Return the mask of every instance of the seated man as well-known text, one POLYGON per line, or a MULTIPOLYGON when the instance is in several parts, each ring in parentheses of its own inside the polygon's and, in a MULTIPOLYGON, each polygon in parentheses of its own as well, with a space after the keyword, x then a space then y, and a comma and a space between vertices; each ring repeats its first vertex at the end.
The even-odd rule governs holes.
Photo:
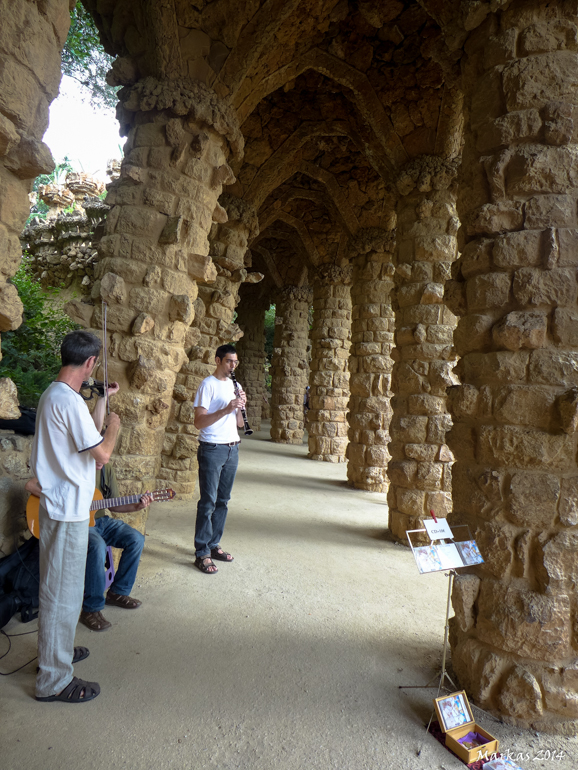
MULTIPOLYGON (((128 609, 137 609, 142 603, 129 595, 134 583, 144 543, 144 535, 123 521, 107 516, 105 508, 95 512, 95 526, 89 529, 88 550, 86 563, 84 596, 80 621, 90 629, 96 631, 104 631, 111 627, 111 623, 105 619, 101 612, 106 604, 128 609), (105 597, 105 582, 106 576, 104 568, 107 546, 119 548, 123 551, 115 578, 105 597)), ((114 470, 110 464, 104 466, 100 463, 96 463, 96 486, 107 500, 120 496, 114 470)), ((119 513, 136 511, 147 507, 153 500, 148 492, 142 495, 140 502, 108 509, 119 513)), ((40 496, 41 490, 36 479, 30 479, 25 488, 32 494, 40 496)))

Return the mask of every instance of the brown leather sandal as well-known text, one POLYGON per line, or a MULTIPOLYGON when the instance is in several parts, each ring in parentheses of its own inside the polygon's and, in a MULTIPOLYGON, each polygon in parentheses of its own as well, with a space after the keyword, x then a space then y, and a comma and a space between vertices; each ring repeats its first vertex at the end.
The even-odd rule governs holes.
POLYGON ((135 609, 141 606, 142 602, 130 596, 116 594, 109 590, 106 597, 105 602, 108 605, 115 606, 127 609, 135 609))
POLYGON ((108 621, 106 620, 100 611, 94 612, 89 612, 81 611, 79 620, 82 623, 92 631, 101 631, 108 630, 113 625, 108 621))
POLYGON ((97 697, 100 693, 100 686, 95 682, 90 682, 74 677, 68 685, 59 693, 51 696, 43 697, 36 696, 36 700, 42 702, 53 702, 78 703, 87 702, 97 697))
POLYGON ((199 570, 205 574, 217 574, 218 570, 209 556, 203 557, 197 557, 194 562, 194 566, 196 566, 199 570))
POLYGON ((213 559, 225 562, 231 562, 235 559, 231 554, 226 552, 219 546, 218 546, 211 550, 211 555, 212 559, 213 559))

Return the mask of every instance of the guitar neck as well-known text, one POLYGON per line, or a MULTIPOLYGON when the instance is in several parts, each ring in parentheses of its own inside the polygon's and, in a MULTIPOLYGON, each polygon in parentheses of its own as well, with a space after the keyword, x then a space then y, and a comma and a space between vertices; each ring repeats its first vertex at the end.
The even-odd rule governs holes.
POLYGON ((90 506, 90 510, 92 511, 109 508, 112 508, 140 502, 141 496, 139 493, 138 495, 133 495, 109 499, 93 500, 90 506))

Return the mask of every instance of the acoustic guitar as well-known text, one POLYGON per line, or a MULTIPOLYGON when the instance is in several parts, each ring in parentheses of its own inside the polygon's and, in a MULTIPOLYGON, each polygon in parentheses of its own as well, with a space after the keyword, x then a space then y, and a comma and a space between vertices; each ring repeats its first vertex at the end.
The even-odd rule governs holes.
MULTIPOLYGON (((141 498, 144 493, 139 494, 108 499, 104 499, 99 489, 95 489, 92 503, 90 507, 90 517, 89 526, 94 526, 95 522, 94 511, 109 508, 136 503, 140 502, 141 498)), ((40 498, 31 494, 28 500, 26 508, 26 516, 29 529, 32 535, 37 538, 39 534, 39 512, 40 498)), ((176 492, 169 488, 154 491, 150 493, 154 502, 161 502, 171 500, 176 496, 176 492)))

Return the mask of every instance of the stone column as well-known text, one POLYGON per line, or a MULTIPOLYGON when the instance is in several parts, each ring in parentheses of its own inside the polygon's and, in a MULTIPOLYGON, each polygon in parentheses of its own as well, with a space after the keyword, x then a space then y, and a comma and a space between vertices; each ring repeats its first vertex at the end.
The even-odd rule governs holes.
POLYGON ((310 368, 310 408, 307 418, 309 457, 314 460, 338 463, 346 461, 347 435, 347 411, 349 399, 349 376, 348 363, 351 340, 351 267, 339 268, 334 265, 323 265, 317 271, 313 284, 313 325, 310 336, 312 341, 312 358, 310 368))
POLYGON ((453 600, 456 614, 451 633, 453 667, 475 702, 499 715, 504 721, 533 729, 575 733, 578 716, 578 642, 576 578, 578 571, 578 472, 576 467, 578 412, 578 243, 576 158, 578 154, 576 123, 578 68, 576 5, 519 0, 470 34, 462 77, 468 116, 464 152, 466 162, 458 203, 467 241, 460 260, 459 283, 452 286, 452 300, 462 316, 455 335, 462 384, 452 389, 450 400, 454 424, 447 440, 457 459, 453 469, 454 509, 452 520, 469 523, 486 562, 456 582, 453 600))
POLYGON ((422 518, 428 516, 430 510, 445 518, 451 509, 451 465, 453 458, 445 442, 445 435, 451 424, 446 404, 446 388, 458 381, 453 374, 454 363, 453 334, 457 318, 444 304, 444 285, 451 276, 451 264, 458 257, 456 236, 459 224, 455 206, 456 189, 455 185, 456 165, 434 156, 424 156, 409 163, 400 173, 397 184, 399 194, 395 285, 396 336, 395 363, 393 371, 393 392, 389 474, 390 482, 388 497, 391 530, 395 537, 407 543, 405 531, 422 527, 422 518))
POLYGON ((220 344, 237 342, 243 334, 238 324, 233 322, 235 311, 239 301, 239 289, 243 282, 256 283, 264 277, 259 273, 248 273, 245 264, 250 267, 247 249, 248 239, 258 234, 258 224, 253 208, 243 201, 228 194, 222 194, 219 200, 218 221, 213 223, 209 236, 209 251, 218 277, 209 283, 198 283, 199 295, 194 304, 195 317, 188 332, 185 351, 188 359, 177 375, 171 417, 166 427, 161 463, 161 477, 170 478, 171 471, 178 471, 181 494, 192 494, 195 488, 197 471, 196 453, 198 432, 193 426, 194 410, 192 405, 196 391, 203 378, 212 373, 215 367, 215 352, 220 344))
POLYGON ((286 286, 279 291, 276 303, 276 312, 274 344, 274 353, 272 358, 271 439, 278 443, 302 444, 304 432, 304 415, 303 402, 308 379, 307 347, 309 327, 309 309, 312 299, 312 293, 309 287, 286 286))
POLYGON ((385 493, 388 486, 387 471, 389 434, 392 360, 390 354, 393 343, 393 313, 390 300, 393 273, 392 256, 395 241, 393 231, 381 229, 368 229, 360 232, 350 243, 350 257, 353 262, 351 297, 352 303, 352 340, 350 361, 349 444, 347 449, 348 467, 348 484, 356 488, 385 493))
MULTIPOLYGON (((118 112, 122 130, 128 135, 120 179, 112 184, 106 201, 111 207, 98 248, 101 261, 98 272, 100 297, 108 302, 109 376, 121 383, 121 391, 112 404, 121 416, 122 426, 115 465, 122 492, 156 484, 169 485, 183 493, 190 492, 190 462, 194 449, 190 435, 164 436, 167 420, 191 424, 191 403, 171 400, 176 377, 187 357, 185 350, 189 327, 194 318, 198 281, 209 282, 216 278, 216 270, 209 255, 208 235, 213 221, 226 222, 227 214, 217 202, 223 184, 235 181, 227 160, 229 152, 240 153, 243 144, 233 111, 203 84, 187 80, 159 80, 149 77, 119 92, 121 102, 118 112), (170 450, 173 458, 170 467, 160 468, 161 451, 170 450)), ((96 307, 92 325, 102 328, 102 309, 96 307)))
POLYGON ((262 407, 266 390, 265 381, 265 335, 264 331, 265 313, 270 305, 269 297, 260 297, 256 291, 243 291, 238 309, 237 321, 243 332, 243 336, 239 341, 236 346, 240 363, 236 374, 247 395, 247 415, 250 426, 255 431, 260 430, 262 407))
MULTIPOLYGON (((30 211, 28 195, 33 179, 41 173, 50 173, 55 167, 49 148, 41 141, 48 124, 49 105, 57 95, 61 77, 60 56, 70 25, 69 0, 58 0, 40 7, 36 3, 24 0, 18 4, 5 0, 0 0, 0 14, 2 21, 0 28, 0 77, 0 332, 15 330, 21 324, 23 307, 15 287, 8 281, 18 270, 22 253, 19 237, 30 211)), ((5 377, 0 382, 0 418, 16 419, 19 415, 16 387, 5 377)))

